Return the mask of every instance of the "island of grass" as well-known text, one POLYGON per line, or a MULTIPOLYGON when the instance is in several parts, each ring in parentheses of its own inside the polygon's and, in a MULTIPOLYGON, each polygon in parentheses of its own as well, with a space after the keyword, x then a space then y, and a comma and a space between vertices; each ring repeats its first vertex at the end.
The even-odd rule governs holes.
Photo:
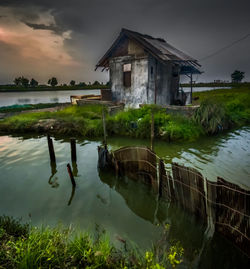
MULTIPOLYGON (((203 92, 197 92, 193 94, 195 105, 200 105, 190 118, 179 114, 168 113, 168 109, 150 105, 145 106, 139 109, 130 109, 118 113, 114 115, 106 115, 106 128, 109 136, 118 135, 142 138, 150 138, 151 114, 153 110, 154 114, 155 132, 155 137, 168 141, 183 140, 194 140, 203 135, 211 135, 235 127, 246 125, 250 124, 250 87, 243 86, 230 89, 221 89, 203 92)), ((101 137, 103 135, 102 114, 103 107, 100 105, 86 105, 84 106, 70 106, 55 112, 40 112, 24 113, 6 118, 0 122, 0 131, 3 133, 35 133, 44 134, 48 133, 60 135, 68 135, 83 136, 87 138, 101 137)))

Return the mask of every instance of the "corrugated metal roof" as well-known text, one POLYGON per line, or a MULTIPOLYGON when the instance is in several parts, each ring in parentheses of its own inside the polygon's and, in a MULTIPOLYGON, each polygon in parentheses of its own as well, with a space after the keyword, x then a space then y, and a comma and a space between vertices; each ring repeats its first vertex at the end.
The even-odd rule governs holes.
POLYGON ((101 67, 108 67, 108 60, 112 57, 112 53, 119 44, 122 38, 126 37, 130 39, 134 40, 140 44, 144 49, 146 51, 154 57, 163 62, 168 62, 170 61, 181 66, 186 66, 193 67, 189 70, 193 70, 193 73, 201 73, 199 69, 200 65, 197 60, 189 56, 183 52, 177 49, 163 39, 161 38, 155 38, 151 36, 125 29, 122 29, 118 37, 96 66, 96 68, 101 67))
POLYGON ((141 37, 145 40, 150 44, 159 50, 163 55, 167 56, 169 60, 182 60, 194 61, 196 60, 187 55, 179 50, 175 48, 165 41, 161 41, 158 39, 150 39, 141 37))

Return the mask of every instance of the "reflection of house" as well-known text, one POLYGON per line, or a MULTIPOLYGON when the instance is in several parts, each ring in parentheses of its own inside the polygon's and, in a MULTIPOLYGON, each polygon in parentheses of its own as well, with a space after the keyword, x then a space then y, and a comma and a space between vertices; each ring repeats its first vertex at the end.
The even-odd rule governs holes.
POLYGON ((179 79, 181 74, 190 75, 195 74, 200 74, 199 65, 196 60, 178 50, 161 38, 155 38, 125 29, 122 29, 121 33, 106 53, 97 64, 96 68, 101 67, 110 71, 110 78, 113 101, 122 102, 128 105, 137 106, 140 104, 155 104, 164 105, 184 103, 184 94, 179 94, 179 79))

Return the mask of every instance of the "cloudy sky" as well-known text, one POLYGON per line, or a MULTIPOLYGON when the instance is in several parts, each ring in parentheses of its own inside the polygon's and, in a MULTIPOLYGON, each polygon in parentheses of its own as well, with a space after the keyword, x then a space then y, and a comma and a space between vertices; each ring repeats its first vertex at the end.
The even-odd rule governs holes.
POLYGON ((95 65, 99 59, 106 51, 117 36, 122 28, 126 28, 166 39, 171 44, 199 60, 242 38, 242 40, 212 57, 200 61, 204 74, 198 77, 197 81, 212 81, 216 79, 229 80, 232 72, 236 69, 246 72, 246 80, 250 81, 250 0, 244 0, 125 0, 16 0, 0 0, 0 83, 11 83, 14 77, 23 75, 29 78, 33 77, 41 83, 46 83, 49 77, 56 76, 60 83, 67 83, 72 79, 79 81, 91 82, 95 80, 106 82, 108 78, 108 72, 94 71, 95 65))

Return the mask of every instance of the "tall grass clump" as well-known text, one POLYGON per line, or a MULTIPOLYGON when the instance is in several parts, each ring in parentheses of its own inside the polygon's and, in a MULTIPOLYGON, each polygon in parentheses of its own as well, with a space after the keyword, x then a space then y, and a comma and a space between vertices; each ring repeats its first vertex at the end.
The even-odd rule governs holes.
MULTIPOLYGON (((239 126, 250 123, 250 87, 243 84, 237 86, 230 89, 219 89, 211 91, 199 92, 194 93, 194 97, 198 98, 198 101, 194 101, 200 103, 201 107, 199 111, 200 115, 196 115, 199 122, 203 114, 206 115, 210 109, 210 119, 214 113, 214 120, 218 122, 225 123, 221 125, 225 128, 232 126, 239 126), (218 115, 221 119, 217 117, 216 113, 220 113, 218 115)), ((212 128, 208 128, 208 130, 211 129, 212 133, 216 132, 215 127, 212 128)), ((210 125, 215 126, 215 122, 210 125)))
POLYGON ((230 123, 230 119, 227 117, 224 106, 213 101, 209 99, 203 100, 200 106, 195 112, 193 116, 193 118, 196 123, 201 125, 207 134, 213 134, 217 133, 221 130, 226 129, 228 129, 230 123))

